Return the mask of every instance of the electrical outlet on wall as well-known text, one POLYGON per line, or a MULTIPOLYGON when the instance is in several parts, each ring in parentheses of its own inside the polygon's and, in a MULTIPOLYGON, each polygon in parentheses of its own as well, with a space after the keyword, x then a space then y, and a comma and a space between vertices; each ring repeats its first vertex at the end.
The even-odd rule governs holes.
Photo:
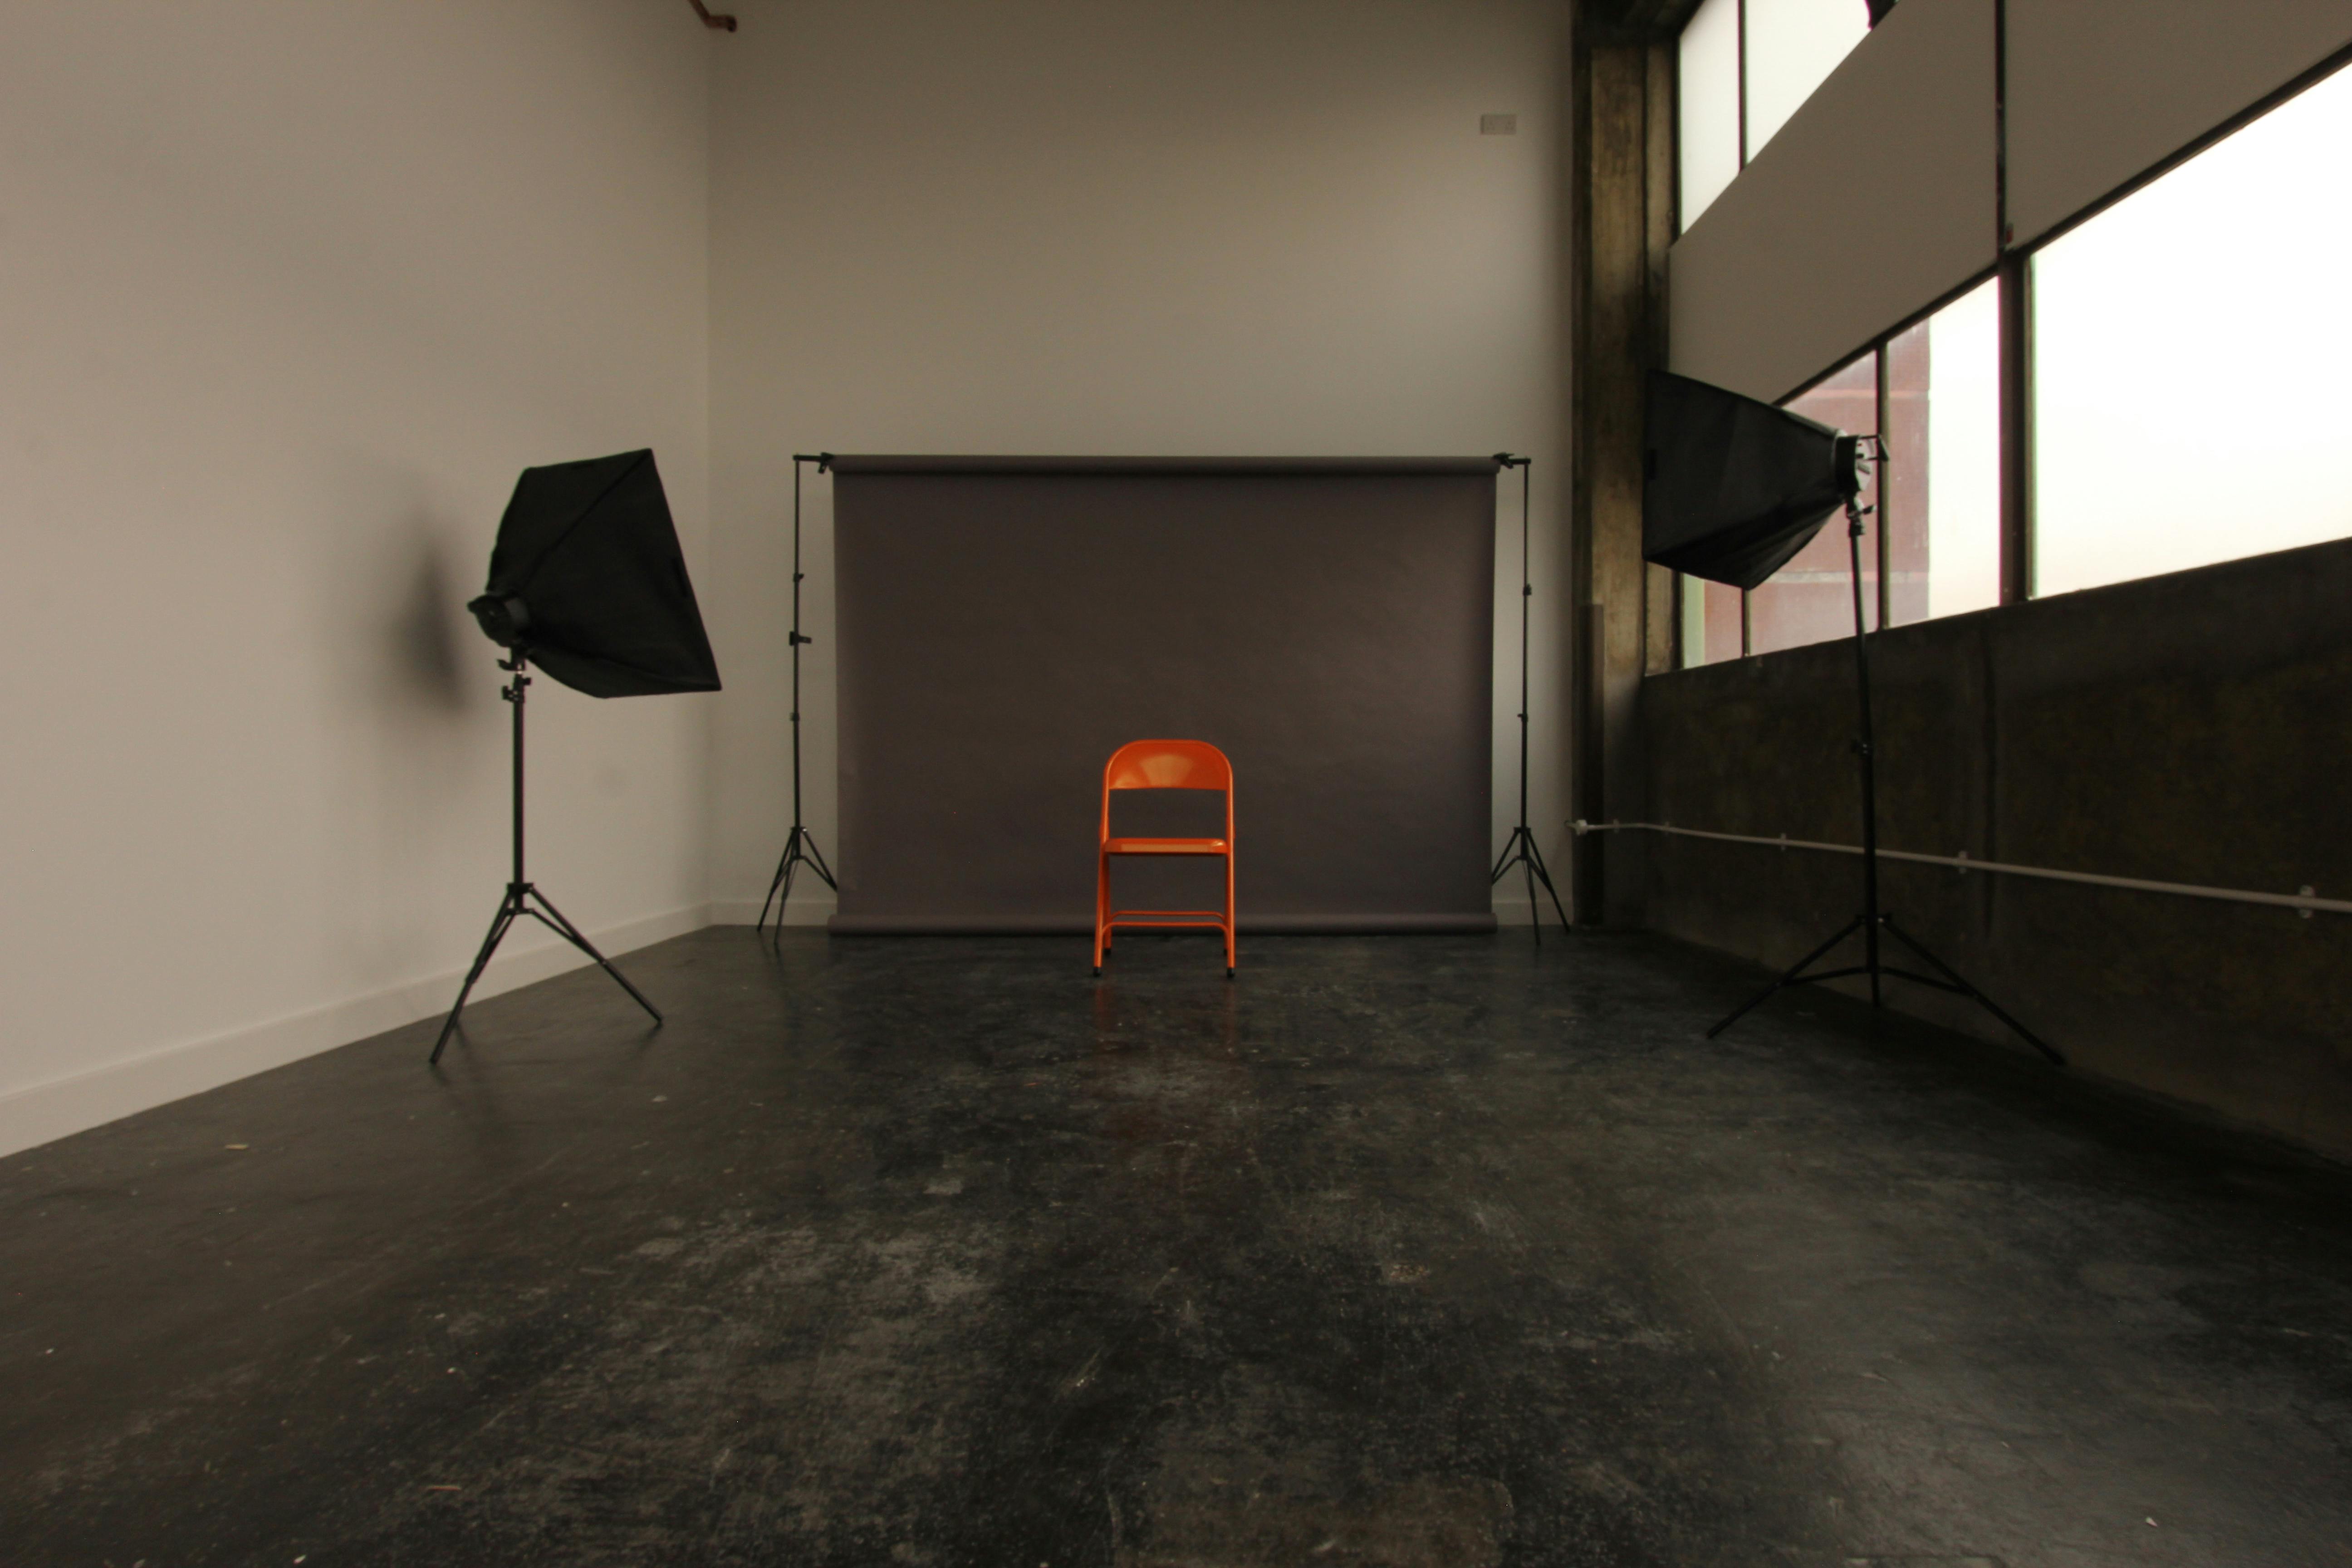
POLYGON ((1514 113, 1485 113, 1480 116, 1479 129, 1482 135, 1516 135, 1517 115, 1514 113))

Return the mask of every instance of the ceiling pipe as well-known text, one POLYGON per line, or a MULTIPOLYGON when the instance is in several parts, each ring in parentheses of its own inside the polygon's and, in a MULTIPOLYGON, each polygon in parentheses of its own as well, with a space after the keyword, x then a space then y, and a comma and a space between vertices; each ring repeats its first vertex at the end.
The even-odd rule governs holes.
POLYGON ((733 15, 714 14, 707 8, 702 0, 688 0, 707 28, 734 32, 738 27, 738 20, 733 15))

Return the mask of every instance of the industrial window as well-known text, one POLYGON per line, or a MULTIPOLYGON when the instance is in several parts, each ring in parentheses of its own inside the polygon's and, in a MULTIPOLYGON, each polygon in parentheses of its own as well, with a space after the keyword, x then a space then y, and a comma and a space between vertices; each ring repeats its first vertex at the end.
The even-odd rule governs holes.
POLYGON ((1740 128, 1739 0, 1705 0, 1682 33, 1679 46, 1678 136, 1681 222, 1686 227, 1730 184, 1743 163, 1740 128))
MULTIPOLYGON (((2343 433, 2352 426, 2352 291, 2343 285, 2343 257, 2352 253, 2352 201, 2337 166, 2352 140, 2352 69, 2342 69, 2301 91, 2147 184, 2031 249, 2015 290, 1989 279, 1789 401, 1786 406, 1860 435, 1884 429, 1887 455, 1864 564, 1865 608, 1874 627, 1990 607, 2000 602, 2004 527, 2020 555, 2019 588, 2030 597, 2063 593, 2352 536, 2352 485, 2342 478, 2343 433), (2031 420, 2021 516, 2003 519, 2001 413, 2006 394, 2031 420), (2003 309, 2022 311, 2010 338, 2024 353, 2005 366, 2003 309)), ((1750 595, 1689 578, 1679 579, 1681 662, 1694 666, 1849 635, 1853 622, 1843 527, 1834 518, 1789 567, 1750 595)), ((1801 0, 1706 0, 1729 13, 1744 37, 1741 89, 1754 132, 1758 24, 1770 7, 1801 0)))
MULTIPOLYGON (((1861 500, 1872 509, 1863 539, 1864 618, 1872 629, 1991 606, 1999 600, 2000 495, 1998 287, 1990 280, 1785 403, 1784 407, 1852 434, 1885 436, 1885 459, 1861 500)), ((1684 663, 1694 665, 1847 637, 1853 629, 1850 554, 1843 521, 1834 517, 1794 560, 1751 594, 1691 578, 1681 579, 1684 663)))
POLYGON ((1816 89, 1870 29, 1866 0, 1704 0, 1681 35, 1679 51, 1680 227, 1687 228, 1816 89))
POLYGON ((2342 166, 2352 143, 2352 72, 2338 72, 2039 250, 2032 260, 2034 471, 2032 593, 2054 594, 2352 535, 2352 485, 2345 478, 2346 431, 2352 429, 2352 297, 2344 270, 2352 248, 2352 204, 2342 166))
MULTIPOLYGON (((1853 578, 1847 527, 1843 516, 1835 516, 1779 573, 1748 595, 1748 652, 1762 653, 1847 637, 1853 631, 1853 578)), ((1856 360, 1785 405, 1790 411, 1853 435, 1875 435, 1878 430, 1879 356, 1874 353, 1856 360)), ((1878 615, 1878 514, 1868 514, 1861 541, 1865 617, 1874 628, 1878 615)), ((1865 508, 1877 507, 1877 475, 1859 498, 1865 508)))
POLYGON ((2000 597, 2000 359, 1998 284, 1990 280, 1886 343, 1886 458, 1885 521, 1887 532, 1887 623, 1896 625, 1994 606, 2000 597))
POLYGON ((1869 14, 1864 0, 1744 0, 1746 149, 1752 160, 1869 31, 1869 14))
POLYGON ((1739 658, 1745 650, 1746 625, 1746 595, 1735 587, 1685 575, 1679 578, 1682 623, 1681 650, 1685 668, 1739 658))

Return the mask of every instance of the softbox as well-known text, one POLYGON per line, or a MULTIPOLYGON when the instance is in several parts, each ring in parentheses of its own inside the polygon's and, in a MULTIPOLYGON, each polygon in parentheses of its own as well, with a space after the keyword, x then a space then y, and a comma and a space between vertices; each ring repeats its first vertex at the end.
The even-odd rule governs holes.
POLYGON ((714 690, 721 686, 651 449, 523 470, 499 526, 486 592, 468 605, 488 637, 503 646, 525 649, 531 662, 568 686, 598 698, 714 690))
POLYGON ((1854 439, 1802 416, 1685 377, 1653 371, 1648 382, 1643 552, 1645 559, 1682 573, 1746 589, 1757 588, 1800 552, 1860 486, 1854 439))

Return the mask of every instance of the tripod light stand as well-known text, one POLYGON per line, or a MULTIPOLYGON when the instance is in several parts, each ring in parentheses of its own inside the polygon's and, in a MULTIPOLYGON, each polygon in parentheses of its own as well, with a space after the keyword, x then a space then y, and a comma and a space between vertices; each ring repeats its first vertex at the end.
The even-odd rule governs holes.
POLYGON ((1746 591, 1761 585, 1811 542, 1829 517, 1843 510, 1847 524, 1854 637, 1862 827, 1862 909, 1847 924, 1706 1033, 1714 1038, 1769 997, 1791 985, 1866 977, 1873 1006, 1882 1005, 1883 980, 1892 976, 1966 996, 1988 1010, 2055 1065, 2064 1058, 1900 927, 1881 905, 1868 629, 1864 606, 1861 542, 1867 509, 1860 501, 1873 457, 1884 461, 1877 437, 1853 437, 1784 409, 1680 375, 1653 371, 1647 393, 1643 537, 1644 560, 1746 591), (1864 939, 1863 963, 1821 972, 1811 968, 1857 931, 1864 939), (1886 964, 1882 959, 1882 932, 1936 972, 1931 975, 1886 964))
POLYGON ((1496 884, 1515 865, 1523 870, 1529 904, 1531 927, 1537 944, 1540 944, 1539 908, 1534 896, 1538 879, 1567 930, 1569 923, 1528 822, 1528 733, 1529 607, 1532 593, 1528 552, 1530 474, 1532 459, 1498 452, 1494 459, 1502 468, 1517 468, 1522 473, 1522 575, 1521 688, 1519 707, 1518 821, 1490 874, 1490 886, 1496 884))
POLYGON ((1892 913, 1881 909, 1874 774, 1874 748, 1867 630, 1864 619, 1861 550, 1865 509, 1859 504, 1859 482, 1844 500, 1852 581, 1859 728, 1854 748, 1859 761, 1862 811, 1862 906, 1860 911, 1838 931, 1706 1032, 1715 1038, 1748 1012, 1787 986, 1866 976, 1873 1007, 1882 1005, 1882 979, 1895 977, 1970 998, 2025 1040, 2053 1065, 2065 1066, 2064 1056, 2021 1023, 1895 923, 1892 913), (1863 963, 1814 973, 1811 968, 1857 931, 1863 934, 1864 949, 1863 963), (1935 970, 1935 976, 1896 967, 1882 961, 1881 931, 1935 970))
POLYGON ((499 666, 512 677, 500 694, 512 707, 512 836, 510 877, 493 921, 429 1058, 436 1064, 456 1029, 465 1003, 509 930, 526 916, 548 927, 598 964, 659 1024, 663 1016, 527 878, 525 868, 525 702, 531 662, 562 683, 599 699, 717 690, 720 684, 652 452, 643 449, 605 458, 524 469, 500 523, 486 592, 467 605, 486 636, 509 651, 499 666))
POLYGON ((498 911, 431 1054, 428 1065, 437 1064, 457 1024, 463 1006, 494 952, 514 922, 527 916, 539 921, 594 961, 659 1025, 663 1016, 525 876, 524 712, 529 677, 527 649, 519 644, 498 667, 511 673, 512 680, 500 689, 503 699, 512 705, 512 873, 498 911))
POLYGON ((799 867, 805 864, 837 893, 837 882, 803 820, 801 717, 800 707, 801 647, 814 641, 801 632, 802 535, 802 465, 814 460, 820 473, 828 471, 833 458, 830 452, 812 455, 794 454, 793 606, 793 623, 789 637, 792 667, 791 728, 793 822, 754 930, 763 929, 771 901, 775 905, 779 933, 782 929, 785 908, 799 867))

